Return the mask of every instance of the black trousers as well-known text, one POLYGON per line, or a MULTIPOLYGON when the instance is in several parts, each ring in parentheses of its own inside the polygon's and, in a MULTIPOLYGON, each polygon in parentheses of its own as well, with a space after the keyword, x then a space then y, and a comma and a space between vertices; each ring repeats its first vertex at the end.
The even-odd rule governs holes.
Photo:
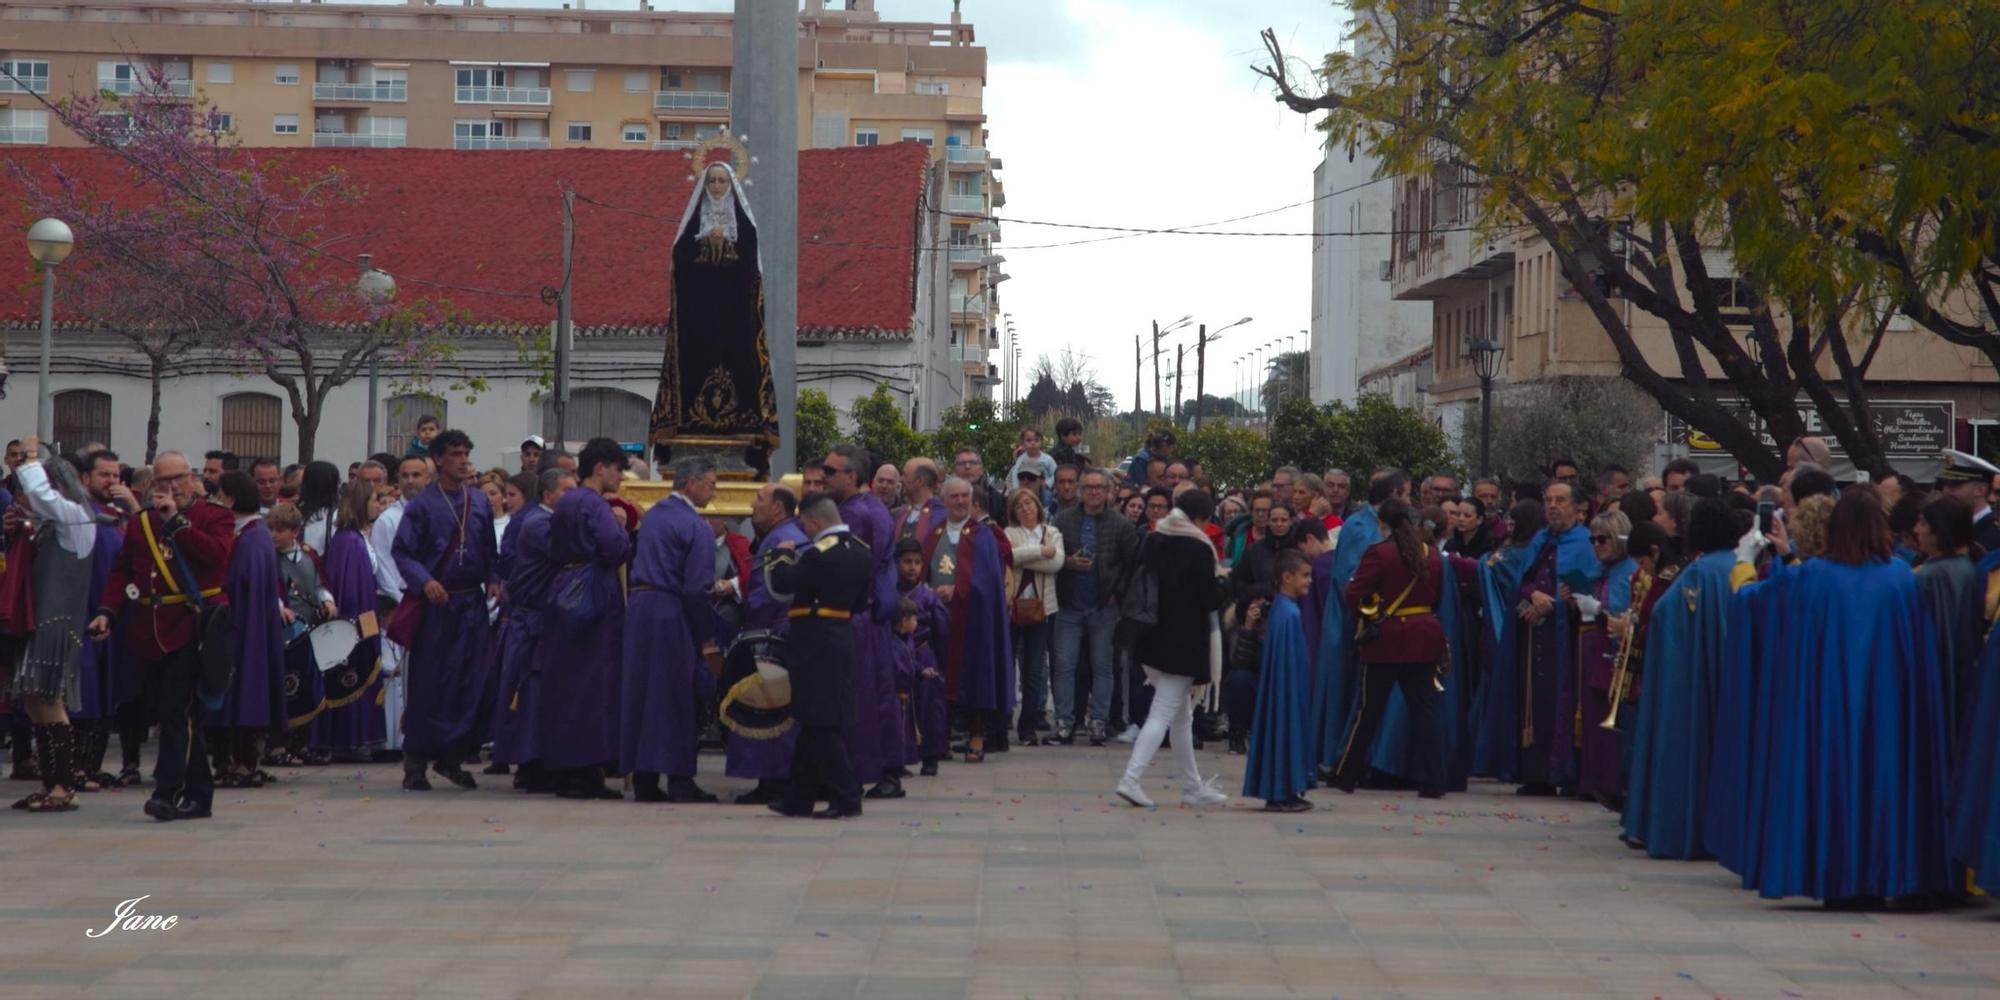
POLYGON ((173 802, 184 799, 202 807, 213 803, 214 786, 203 726, 205 710, 197 692, 200 663, 197 645, 192 642, 146 668, 158 678, 159 755, 155 770, 156 786, 152 798, 173 802))
POLYGON ((844 811, 858 811, 862 805, 861 788, 850 763, 841 726, 801 726, 795 748, 788 785, 783 800, 784 809, 791 812, 810 812, 817 800, 825 798, 833 809, 844 811))
POLYGON ((1365 663, 1361 663, 1360 704, 1353 718, 1336 771, 1335 783, 1352 787, 1366 772, 1371 748, 1388 704, 1392 687, 1400 687, 1412 725, 1414 745, 1409 755, 1421 793, 1442 793, 1444 789, 1442 742, 1440 729, 1434 663, 1365 663))
POLYGON ((1225 673, 1222 679, 1221 696, 1224 711, 1227 717, 1229 734, 1233 738, 1246 738, 1252 728, 1258 690, 1258 672, 1254 670, 1233 670, 1225 673))

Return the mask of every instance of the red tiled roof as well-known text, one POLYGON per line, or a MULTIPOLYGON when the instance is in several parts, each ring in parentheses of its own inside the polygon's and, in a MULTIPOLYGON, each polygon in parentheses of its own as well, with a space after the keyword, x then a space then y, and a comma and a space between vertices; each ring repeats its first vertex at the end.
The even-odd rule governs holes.
MULTIPOLYGON (((400 298, 422 293, 443 298, 478 325, 535 326, 553 321, 554 308, 535 297, 481 293, 487 290, 534 295, 561 278, 561 191, 566 184, 579 194, 575 212, 575 322, 581 330, 661 329, 667 317, 670 242, 693 183, 683 153, 610 150, 499 151, 311 149, 252 152, 271 169, 308 175, 338 165, 364 196, 323 226, 325 232, 346 235, 335 251, 345 258, 371 252, 375 265, 397 276, 400 298)), ((799 326, 821 337, 909 332, 913 321, 919 219, 929 154, 916 142, 884 146, 803 150, 800 154, 799 326)), ((119 201, 132 190, 125 167, 107 152, 76 148, 16 148, 3 155, 48 178, 57 169, 119 201)), ((0 253, 0 319, 30 319, 39 315, 39 293, 26 252, 0 253)), ((19 207, 23 202, 11 172, 0 168, 0 195, 19 207)), ((88 260, 89 246, 81 244, 70 261, 88 260)), ((758 209, 754 167, 748 197, 758 209)))

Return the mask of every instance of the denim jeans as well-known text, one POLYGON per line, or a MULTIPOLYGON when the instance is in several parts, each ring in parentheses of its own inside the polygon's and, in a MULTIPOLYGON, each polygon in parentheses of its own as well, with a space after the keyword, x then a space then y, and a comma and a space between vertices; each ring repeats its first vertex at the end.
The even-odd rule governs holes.
POLYGON ((1046 620, 1034 626, 1014 626, 1014 652, 1019 673, 1020 707, 1020 719, 1023 724, 1035 720, 1045 724, 1046 716, 1045 709, 1049 696, 1049 652, 1051 623, 1046 620))
POLYGON ((1108 719, 1113 683, 1112 642, 1120 611, 1114 606, 1102 606, 1090 610, 1064 609, 1057 612, 1054 623, 1053 672, 1056 720, 1058 727, 1075 723, 1075 680, 1079 654, 1088 652, 1091 672, 1089 713, 1092 721, 1103 722, 1108 719))

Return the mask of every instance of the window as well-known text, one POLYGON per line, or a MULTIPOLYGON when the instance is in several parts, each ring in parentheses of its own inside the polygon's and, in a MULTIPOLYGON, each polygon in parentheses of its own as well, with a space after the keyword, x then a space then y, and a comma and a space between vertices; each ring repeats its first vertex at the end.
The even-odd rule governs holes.
POLYGON ((45 145, 48 140, 48 112, 44 110, 18 109, 0 109, 0 145, 45 145))
POLYGON ((257 392, 244 392, 224 397, 221 401, 221 448, 245 456, 277 456, 281 453, 282 436, 281 427, 282 409, 279 397, 257 392))
POLYGON ((102 443, 109 445, 111 438, 111 395, 87 388, 56 392, 52 397, 54 441, 50 444, 72 452, 87 443, 102 443))
POLYGON ((274 67, 274 84, 279 85, 298 85, 300 81, 300 73, 298 64, 279 64, 274 67))
POLYGON ((210 110, 206 125, 208 130, 215 133, 229 133, 234 131, 233 113, 214 110, 210 110))
POLYGON ((226 62, 209 62, 207 66, 207 82, 211 84, 233 84, 233 64, 226 62))
POLYGON ((650 141, 650 131, 647 124, 635 122, 627 122, 621 126, 621 141, 642 143, 650 141))
POLYGON ((950 91, 949 84, 942 81, 920 81, 915 82, 915 93, 919 95, 948 95, 950 91))
POLYGON ((385 401, 386 413, 385 427, 387 435, 385 450, 399 456, 405 453, 410 439, 414 437, 417 423, 424 416, 434 416, 439 422, 441 428, 449 427, 448 402, 441 397, 418 393, 394 396, 385 401))
POLYGON ((854 144, 858 146, 874 146, 880 144, 880 133, 878 128, 855 129, 854 144))
POLYGON ((457 120, 454 124, 454 139, 481 138, 496 138, 505 136, 503 123, 496 120, 457 120))
POLYGON ((360 116, 355 121, 355 131, 360 134, 392 136, 400 138, 406 136, 407 128, 407 119, 403 117, 369 116, 360 116))
POLYGON ((6 72, 0 75, 0 93, 47 93, 49 89, 49 63, 42 59, 13 58, 0 61, 0 69, 6 72), (11 79, 5 74, 12 74, 11 79))
POLYGON ((682 124, 675 122, 661 123, 661 138, 667 140, 677 140, 682 138, 682 124))
POLYGON ((274 134, 289 135, 298 134, 300 130, 300 116, 295 113, 282 113, 273 115, 273 130, 274 134))
POLYGON ((640 71, 634 71, 624 73, 623 91, 627 93, 642 93, 649 91, 648 74, 640 71))
POLYGON ((586 122, 570 122, 567 126, 567 139, 574 142, 590 142, 592 138, 592 123, 586 122))
POLYGON ((662 89, 669 90, 676 90, 682 88, 682 76, 678 70, 668 70, 662 72, 662 89))
POLYGON ((472 87, 482 88, 506 86, 506 69, 491 67, 474 67, 472 68, 459 68, 456 72, 456 85, 461 88, 472 87))
MULTIPOLYGON (((565 414, 564 435, 571 440, 586 440, 593 437, 607 437, 620 442, 645 442, 649 436, 652 409, 651 400, 632 392, 614 388, 595 387, 573 389, 565 414)), ((545 397, 542 406, 543 427, 552 431, 555 426, 553 397, 545 397)))
POLYGON ((587 93, 593 91, 595 71, 588 69, 571 69, 565 71, 565 87, 568 92, 578 92, 587 93))
POLYGON ((902 129, 901 134, 901 141, 917 141, 928 147, 934 146, 935 134, 933 129, 902 129))

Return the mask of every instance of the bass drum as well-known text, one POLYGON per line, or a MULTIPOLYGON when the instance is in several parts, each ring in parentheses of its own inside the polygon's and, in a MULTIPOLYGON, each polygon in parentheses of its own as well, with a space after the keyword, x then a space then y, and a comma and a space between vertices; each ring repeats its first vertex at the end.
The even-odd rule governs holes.
POLYGON ((776 739, 795 725, 791 707, 791 684, 784 663, 785 641, 783 637, 766 629, 741 632, 731 644, 725 656, 722 674, 720 716, 722 724, 737 736, 749 739, 776 739))

